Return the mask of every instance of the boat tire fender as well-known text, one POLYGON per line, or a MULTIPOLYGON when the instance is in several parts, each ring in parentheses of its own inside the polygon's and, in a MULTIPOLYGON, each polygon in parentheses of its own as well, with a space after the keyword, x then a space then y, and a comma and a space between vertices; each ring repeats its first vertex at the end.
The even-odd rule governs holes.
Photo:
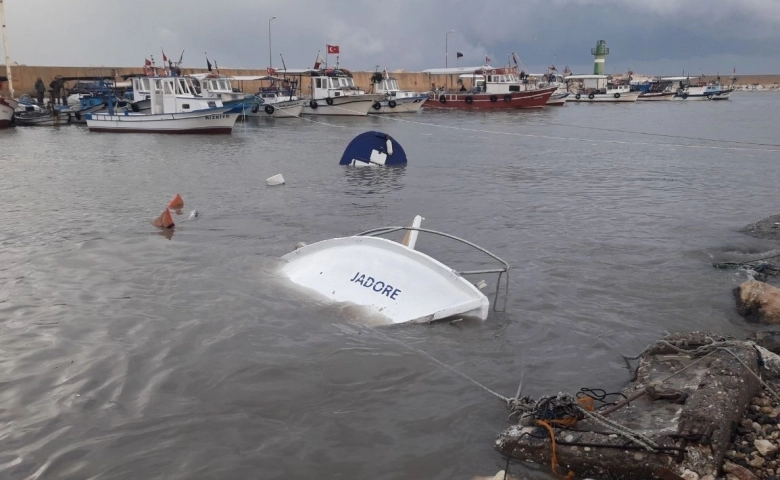
POLYGON ((372 106, 373 109, 378 111, 379 110, 381 109, 381 104, 379 101, 375 101, 372 106))
POLYGON ((711 94, 709 94, 705 97, 708 99, 712 99, 713 97, 713 95, 711 94))
POLYGON ((683 99, 687 99, 688 97, 688 93, 683 93, 682 96, 683 99))
POLYGON ((270 115, 274 113, 275 109, 274 106, 270 105, 266 105, 264 108, 264 111, 268 114, 270 115))
POLYGON ((467 104, 471 105, 473 102, 473 97, 471 96, 466 96, 464 100, 466 104, 467 104))
POLYGON ((594 93, 590 93, 588 96, 589 99, 593 100, 595 96, 594 93))
POLYGON ((315 100, 311 100, 309 104, 310 108, 315 109, 317 109, 318 105, 318 104, 315 100))
POLYGON ((81 113, 77 111, 74 116, 75 116, 76 120, 81 120, 81 113))
POLYGON ((503 98, 504 101, 507 102, 511 102, 512 98, 510 94, 505 94, 503 98))
POLYGON ((438 99, 440 103, 446 103, 447 101, 447 100, 444 94, 440 95, 438 99))
POLYGON ((333 105, 333 98, 329 97, 328 97, 324 100, 326 100, 327 105, 333 105))
POLYGON ((615 93, 614 96, 615 99, 619 99, 620 97, 620 93, 615 93))
POLYGON ((494 103, 498 100, 497 96, 495 95, 491 95, 490 97, 490 101, 494 103))
POLYGON ((578 100, 581 98, 581 94, 577 93, 575 96, 575 99, 578 100))
POLYGON ((396 100, 389 100, 388 102, 388 106, 391 108, 395 108, 397 105, 395 101, 396 100))

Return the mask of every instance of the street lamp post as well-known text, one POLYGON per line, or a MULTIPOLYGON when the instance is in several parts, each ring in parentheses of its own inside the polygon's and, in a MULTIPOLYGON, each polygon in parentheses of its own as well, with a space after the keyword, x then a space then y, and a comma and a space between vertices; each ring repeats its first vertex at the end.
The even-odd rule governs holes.
POLYGON ((274 16, 269 19, 268 24, 268 28, 269 50, 269 68, 272 68, 272 53, 271 32, 271 22, 272 20, 277 18, 278 17, 274 16))
POLYGON ((448 67, 448 38, 449 34, 453 33, 456 31, 454 30, 449 30, 445 35, 445 68, 448 67))

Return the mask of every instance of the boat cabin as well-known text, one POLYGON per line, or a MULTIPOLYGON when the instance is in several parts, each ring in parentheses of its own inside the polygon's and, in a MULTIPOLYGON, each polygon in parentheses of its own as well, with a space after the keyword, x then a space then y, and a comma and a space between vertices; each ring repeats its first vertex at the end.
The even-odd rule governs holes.
POLYGON ((311 71, 312 82, 310 87, 312 91, 312 99, 322 99, 332 97, 362 95, 366 94, 363 90, 356 86, 352 75, 348 70, 342 69, 326 69, 328 70, 311 71))
POLYGON ((630 85, 613 83, 607 75, 597 75, 572 75, 565 77, 566 82, 580 84, 579 89, 574 88, 581 93, 611 94, 618 93, 629 93, 631 89, 630 85))
POLYGON ((392 93, 399 92, 400 90, 397 79, 392 77, 386 77, 380 82, 376 83, 376 92, 381 94, 382 93, 392 93))
POLYGON ((150 114, 176 113, 196 111, 223 106, 221 99, 214 97, 204 97, 195 93, 195 88, 191 80, 186 77, 132 77, 132 84, 134 101, 150 100, 151 106, 150 114))

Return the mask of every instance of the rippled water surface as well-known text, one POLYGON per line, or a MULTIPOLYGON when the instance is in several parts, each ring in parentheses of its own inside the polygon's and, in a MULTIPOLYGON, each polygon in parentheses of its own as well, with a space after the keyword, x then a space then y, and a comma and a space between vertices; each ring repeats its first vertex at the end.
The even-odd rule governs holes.
MULTIPOLYGON (((711 329, 743 337, 754 328, 736 315, 730 291, 743 277, 710 267, 714 259, 747 257, 779 247, 736 232, 745 224, 778 212, 780 96, 770 93, 736 93, 728 102, 662 102, 627 105, 572 105, 540 111, 475 114, 430 111, 407 117, 246 122, 227 137, 91 134, 81 126, 0 130, 0 478, 154 479, 229 478, 457 479, 496 473, 505 463, 493 449, 493 439, 507 424, 505 407, 495 398, 427 358, 421 350, 505 395, 513 395, 524 374, 524 393, 537 396, 585 387, 619 389, 629 377, 616 352, 635 353, 667 330, 711 329), (280 258, 299 241, 313 242, 385 225, 407 224, 416 213, 426 217, 424 226, 473 240, 507 260, 513 267, 506 313, 491 313, 488 321, 371 329, 349 312, 319 303, 294 290, 277 274, 280 258), (406 149, 410 165, 401 169, 352 169, 336 165, 350 138, 372 128, 392 134, 406 149), (177 192, 187 203, 172 237, 162 235, 148 224, 177 192), (264 179, 282 172, 289 184, 269 189, 264 179), (192 208, 200 212, 198 219, 184 220, 192 208)), ((482 256, 424 235, 417 247, 454 267, 481 265, 482 256)), ((534 478, 548 478, 544 472, 513 465, 512 470, 534 478)))

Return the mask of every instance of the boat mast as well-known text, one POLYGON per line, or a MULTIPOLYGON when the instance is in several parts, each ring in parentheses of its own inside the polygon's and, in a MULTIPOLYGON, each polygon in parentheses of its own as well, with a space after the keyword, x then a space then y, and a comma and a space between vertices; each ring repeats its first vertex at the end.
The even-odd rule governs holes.
POLYGON ((14 97, 14 93, 10 60, 9 54, 8 53, 6 27, 4 8, 3 0, 0 0, 0 26, 2 30, 2 37, 4 56, 6 68, 6 75, 8 79, 8 85, 11 97, 12 98, 14 97))

